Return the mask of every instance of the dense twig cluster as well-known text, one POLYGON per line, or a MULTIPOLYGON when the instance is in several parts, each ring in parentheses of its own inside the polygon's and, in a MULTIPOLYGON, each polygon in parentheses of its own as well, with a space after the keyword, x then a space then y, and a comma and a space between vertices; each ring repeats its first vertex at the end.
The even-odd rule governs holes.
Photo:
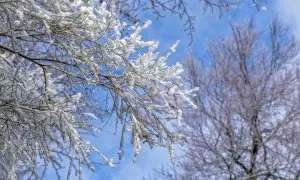
POLYGON ((82 134, 94 134, 98 132, 101 121, 91 124, 91 119, 101 119, 103 114, 109 114, 117 118, 116 125, 123 126, 119 154, 121 159, 123 152, 124 133, 129 129, 132 136, 132 143, 137 157, 141 149, 140 141, 145 141, 151 146, 171 146, 175 141, 177 135, 168 128, 168 121, 175 119, 181 119, 182 109, 187 104, 194 105, 190 99, 193 89, 189 90, 181 84, 180 75, 183 69, 179 63, 173 66, 166 65, 165 60, 175 48, 176 44, 163 56, 156 51, 159 42, 151 41, 142 41, 141 32, 150 25, 149 20, 143 24, 128 25, 120 20, 117 9, 114 2, 108 5, 104 2, 98 1, 70 0, 9 0, 0 2, 0 72, 1 76, 0 89, 0 146, 1 158, 0 169, 3 176, 13 180, 22 174, 27 178, 40 178, 44 175, 39 168, 52 166, 60 177, 58 170, 62 167, 62 162, 69 162, 68 179, 74 173, 81 178, 83 164, 93 171, 95 162, 90 159, 91 154, 95 154, 97 163, 114 166, 114 162, 105 157, 92 143, 83 139, 82 134))
POLYGON ((246 26, 232 25, 232 37, 210 42, 209 47, 210 61, 206 67, 198 65, 193 58, 188 58, 186 64, 187 80, 192 87, 200 87, 199 93, 194 100, 198 108, 187 112, 185 117, 186 127, 180 128, 180 132, 186 135, 186 146, 183 154, 178 161, 177 173, 163 169, 158 173, 166 179, 249 179, 253 180, 260 179, 298 179, 300 174, 299 131, 300 114, 299 107, 299 66, 297 62, 298 47, 293 37, 290 37, 286 29, 282 27, 278 21, 274 20, 271 25, 268 38, 255 30, 252 21, 246 26))

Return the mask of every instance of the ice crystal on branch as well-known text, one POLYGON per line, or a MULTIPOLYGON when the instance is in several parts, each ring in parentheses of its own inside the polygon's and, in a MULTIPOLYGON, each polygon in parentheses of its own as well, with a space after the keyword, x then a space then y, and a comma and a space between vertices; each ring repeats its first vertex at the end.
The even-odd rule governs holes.
POLYGON ((165 62, 171 52, 175 51, 176 43, 166 55, 160 55, 157 51, 158 41, 142 41, 142 31, 150 25, 150 20, 143 24, 130 26, 120 20, 114 3, 107 5, 98 1, 64 0, 17 0, 0 2, 0 15, 2 19, 0 29, 0 50, 1 56, 0 71, 1 75, 0 96, 1 129, 0 130, 1 152, 3 156, 0 167, 5 176, 10 177, 25 175, 37 178, 43 176, 38 169, 39 166, 51 166, 56 170, 62 167, 62 160, 69 159, 68 179, 73 172, 80 176, 82 172, 81 165, 86 165, 89 169, 94 170, 93 163, 90 159, 91 153, 96 153, 105 164, 113 167, 114 163, 106 157, 88 141, 84 140, 81 134, 100 132, 95 124, 90 123, 91 119, 97 120, 105 118, 104 113, 117 116, 116 124, 121 124, 123 128, 119 152, 123 152, 124 133, 127 128, 132 129, 132 142, 137 157, 141 149, 140 141, 145 141, 151 146, 172 146, 177 135, 169 129, 168 120, 181 119, 182 109, 188 105, 193 105, 190 97, 196 89, 185 89, 181 82, 180 75, 183 69, 179 63, 173 66, 168 66, 165 62), (104 96, 111 100, 102 101, 104 96), (102 93, 94 93, 95 89, 102 93))

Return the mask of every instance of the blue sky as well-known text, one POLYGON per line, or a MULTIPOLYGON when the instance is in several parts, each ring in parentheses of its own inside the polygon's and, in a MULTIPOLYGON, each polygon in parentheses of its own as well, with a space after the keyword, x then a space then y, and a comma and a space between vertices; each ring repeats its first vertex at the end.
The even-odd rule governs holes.
MULTIPOLYGON (((250 3, 245 4, 245 8, 233 10, 219 18, 219 13, 215 10, 213 15, 209 10, 204 14, 199 2, 195 0, 189 0, 189 9, 196 18, 196 28, 194 34, 194 42, 188 47, 189 38, 184 31, 183 23, 175 16, 166 13, 166 17, 158 20, 150 13, 146 13, 141 17, 145 20, 148 19, 152 20, 152 25, 144 33, 144 39, 153 40, 158 40, 160 43, 159 49, 162 53, 169 48, 177 40, 181 41, 175 53, 169 58, 168 63, 173 64, 184 59, 190 52, 198 59, 205 63, 206 50, 206 44, 209 40, 231 35, 228 23, 233 22, 245 23, 253 16, 257 26, 261 29, 268 28, 267 25, 272 17, 277 13, 284 23, 291 26, 292 30, 300 40, 300 35, 298 35, 300 31, 300 13, 298 13, 298 7, 300 7, 300 0, 273 0, 272 4, 266 4, 267 10, 258 12, 250 3)), ((162 163, 169 163, 170 161, 167 149, 159 148, 155 148, 151 150, 146 146, 142 146, 142 152, 135 163, 132 162, 133 152, 130 146, 130 141, 125 147, 125 155, 123 160, 115 168, 111 168, 104 166, 97 167, 97 172, 93 173, 89 171, 84 171, 84 179, 115 180, 137 180, 144 176, 148 176, 153 170, 153 168, 159 168, 162 163)), ((119 141, 119 135, 107 132, 102 132, 102 134, 93 141, 101 151, 109 157, 117 158, 117 153, 119 141)), ((51 179, 53 172, 49 172, 47 179, 51 179)), ((114 126, 112 124, 107 126, 114 126)))

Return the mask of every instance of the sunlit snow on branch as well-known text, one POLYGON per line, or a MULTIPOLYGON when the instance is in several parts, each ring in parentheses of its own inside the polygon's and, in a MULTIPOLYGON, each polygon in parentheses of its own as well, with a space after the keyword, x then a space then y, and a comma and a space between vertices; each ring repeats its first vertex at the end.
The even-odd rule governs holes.
POLYGON ((122 127, 119 155, 123 153, 124 133, 128 133, 125 129, 131 129, 132 137, 132 143, 136 156, 140 155, 142 141, 147 143, 151 146, 167 146, 171 148, 177 139, 177 135, 170 129, 169 120, 181 119, 183 108, 191 105, 195 107, 190 98, 196 89, 186 89, 182 83, 181 76, 183 69, 179 63, 169 67, 165 61, 175 49, 179 42, 175 43, 166 54, 161 55, 157 52, 158 42, 154 41, 143 41, 141 32, 150 25, 150 20, 143 24, 128 25, 119 20, 117 8, 112 3, 108 6, 98 1, 64 0, 17 0, 13 1, 0 2, 0 15, 3 19, 0 28, 0 63, 0 111, 1 115, 0 126, 0 149, 2 158, 0 164, 5 176, 13 179, 22 175, 39 178, 45 175, 38 168, 42 166, 46 169, 50 166, 57 170, 61 168, 63 161, 69 160, 68 178, 73 174, 81 176, 83 165, 94 171, 93 164, 102 164, 114 167, 114 162, 105 156, 91 143, 83 138, 82 134, 94 134, 102 131, 89 121, 94 120, 101 124, 100 120, 113 114, 117 117, 116 124, 122 127), (91 162, 91 154, 98 154, 98 163, 91 162), (94 89, 102 91, 101 98, 94 89))

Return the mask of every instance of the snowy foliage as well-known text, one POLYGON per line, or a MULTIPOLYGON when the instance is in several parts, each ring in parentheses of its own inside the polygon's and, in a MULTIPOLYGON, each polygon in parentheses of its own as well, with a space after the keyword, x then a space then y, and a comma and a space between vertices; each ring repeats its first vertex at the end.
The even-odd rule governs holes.
MULTIPOLYGON (((50 79, 48 86, 51 91, 45 91, 44 84, 43 71, 37 68, 32 64, 20 64, 16 67, 12 67, 5 63, 1 62, 0 69, 0 104, 1 126, 1 156, 7 159, 1 161, 1 170, 6 171, 5 173, 14 173, 14 171, 21 171, 21 167, 33 173, 37 173, 38 156, 44 161, 45 165, 50 164, 54 166, 59 166, 59 164, 53 160, 57 158, 55 153, 64 153, 70 147, 78 152, 78 158, 82 158, 87 155, 87 143, 81 139, 76 129, 81 128, 82 123, 76 117, 76 110, 80 105, 80 93, 72 95, 62 95, 64 88, 57 83, 57 79, 50 79)), ((10 59, 13 57, 5 57, 10 59)), ((31 174, 37 176, 37 174, 31 174)))
MULTIPOLYGON (((89 119, 101 119, 97 110, 108 112, 117 116, 116 125, 121 124, 124 129, 131 127, 132 141, 136 156, 140 153, 141 148, 140 141, 146 141, 151 147, 157 145, 172 147, 177 135, 169 129, 169 120, 181 119, 182 109, 189 104, 195 107, 190 98, 196 89, 185 89, 180 78, 183 69, 180 63, 170 67, 165 62, 171 52, 175 51, 176 42, 164 56, 157 53, 158 41, 142 41, 141 32, 150 25, 150 20, 143 24, 128 25, 119 19, 117 7, 96 1, 72 0, 17 0, 0 2, 0 51, 1 55, 0 66, 1 79, 0 86, 0 141, 1 161, 1 173, 13 180, 21 175, 38 178, 42 176, 38 168, 42 166, 46 169, 49 165, 58 170, 64 159, 69 159, 70 163, 68 174, 68 179, 73 168, 80 177, 82 164, 93 170, 93 164, 89 159, 91 153, 96 153, 104 163, 110 166, 115 166, 113 162, 107 158, 89 142, 82 138, 81 132, 93 134, 97 128, 89 123, 89 119), (113 103, 96 103, 90 99, 91 95, 96 96, 92 98, 97 100, 97 94, 87 93, 85 89, 95 88, 104 91, 113 103)), ((124 131, 123 129, 119 153, 123 154, 124 131)))

